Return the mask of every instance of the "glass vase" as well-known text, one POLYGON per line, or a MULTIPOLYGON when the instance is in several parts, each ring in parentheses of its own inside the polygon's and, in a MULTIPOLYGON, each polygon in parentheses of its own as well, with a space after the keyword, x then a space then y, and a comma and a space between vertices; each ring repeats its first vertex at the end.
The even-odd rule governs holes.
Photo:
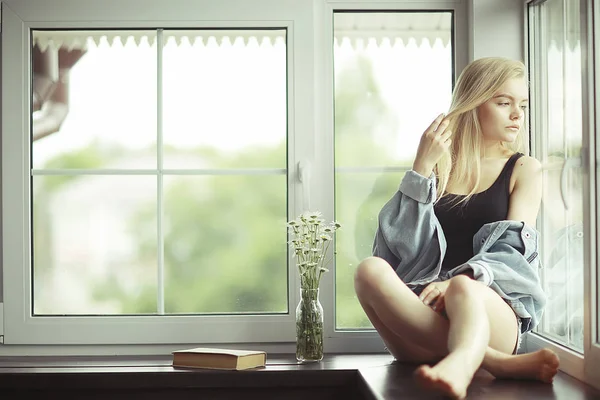
POLYGON ((323 357, 323 309, 319 299, 319 289, 306 289, 300 288, 300 301, 296 309, 296 357, 298 361, 305 362, 320 361, 323 357))

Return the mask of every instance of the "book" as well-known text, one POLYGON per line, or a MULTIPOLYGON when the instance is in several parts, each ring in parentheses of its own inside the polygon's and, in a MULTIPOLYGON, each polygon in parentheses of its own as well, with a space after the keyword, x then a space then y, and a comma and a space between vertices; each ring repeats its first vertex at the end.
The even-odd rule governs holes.
POLYGON ((234 349, 206 348, 201 347, 189 349, 173 351, 173 359, 172 363, 173 367, 202 368, 213 369, 236 370, 242 370, 254 368, 265 367, 266 363, 266 352, 262 351, 258 351, 234 349))

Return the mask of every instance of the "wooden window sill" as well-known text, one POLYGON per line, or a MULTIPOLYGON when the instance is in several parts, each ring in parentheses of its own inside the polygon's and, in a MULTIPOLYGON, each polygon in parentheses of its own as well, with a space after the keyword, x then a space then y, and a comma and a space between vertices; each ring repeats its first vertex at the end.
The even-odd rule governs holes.
MULTIPOLYGON (((112 357, 83 358, 79 357, 13 358, 0 358, 0 391, 4 398, 19 398, 31 394, 52 398, 95 399, 103 398, 120 399, 130 398, 159 399, 190 399, 195 398, 230 399, 250 396, 265 399, 353 399, 423 399, 440 397, 428 393, 416 385, 411 377, 416 365, 395 363, 389 354, 328 354, 318 363, 298 364, 293 355, 275 354, 268 356, 266 368, 242 371, 231 371, 172 368, 170 357, 159 358, 139 357, 125 360, 112 357)), ((560 371, 552 385, 528 381, 508 380, 496 380, 484 371, 479 371, 469 389, 468 399, 532 399, 600 399, 600 392, 560 371)))

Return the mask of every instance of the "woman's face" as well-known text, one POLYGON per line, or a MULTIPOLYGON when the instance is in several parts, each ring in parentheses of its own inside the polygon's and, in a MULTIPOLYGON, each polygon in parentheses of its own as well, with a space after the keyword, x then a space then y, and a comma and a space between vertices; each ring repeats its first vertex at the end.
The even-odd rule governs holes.
POLYGON ((516 139, 524 123, 524 116, 528 101, 528 90, 526 82, 524 78, 514 78, 506 81, 500 89, 491 99, 479 106, 478 111, 479 121, 482 129, 485 142, 514 142, 516 139))

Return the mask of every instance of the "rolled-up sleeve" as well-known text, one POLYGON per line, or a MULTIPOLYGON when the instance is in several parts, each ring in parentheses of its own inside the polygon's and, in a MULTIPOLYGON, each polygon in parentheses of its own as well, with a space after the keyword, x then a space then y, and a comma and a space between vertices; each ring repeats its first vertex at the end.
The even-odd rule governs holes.
POLYGON ((433 210, 433 203, 436 198, 436 186, 433 174, 430 178, 426 178, 411 170, 405 174, 398 191, 394 195, 384 206, 378 215, 378 227, 373 245, 373 255, 383 258, 395 269, 399 277, 406 283, 421 284, 431 281, 437 277, 441 268, 441 262, 446 248, 445 239, 433 210))
POLYGON ((412 170, 406 171, 406 173, 400 185, 400 192, 420 203, 434 203, 436 199, 436 184, 435 177, 433 174, 428 178, 426 178, 412 170))

